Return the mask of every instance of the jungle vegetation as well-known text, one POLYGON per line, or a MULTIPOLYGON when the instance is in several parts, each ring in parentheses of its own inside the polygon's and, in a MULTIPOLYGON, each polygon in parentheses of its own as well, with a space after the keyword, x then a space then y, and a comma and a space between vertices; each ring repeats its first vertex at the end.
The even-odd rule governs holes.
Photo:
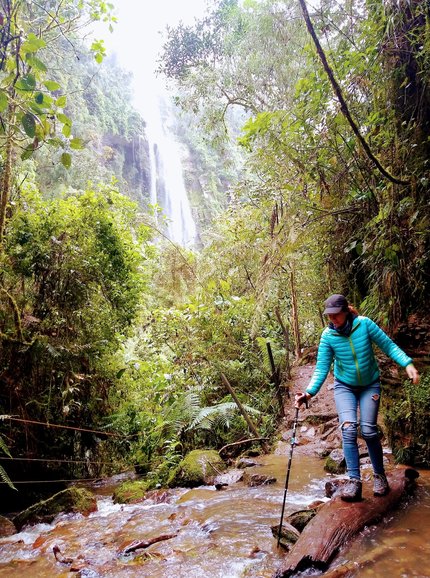
MULTIPOLYGON (((253 435, 225 383, 229 383, 261 437, 273 436, 280 415, 279 386, 287 381, 291 362, 316 343, 323 323, 320 306, 327 293, 340 292, 392 334, 414 314, 424 313, 429 280, 430 12, 425 1, 323 1, 314 9, 301 1, 211 0, 204 19, 168 30, 158 69, 174 87, 178 130, 191 153, 185 176, 200 230, 201 246, 194 250, 180 248, 160 237, 151 214, 145 122, 130 104, 130 78, 106 57, 102 40, 88 46, 80 35, 84 21, 104 19, 109 27, 116 24, 111 5, 99 0, 51 1, 43 7, 28 1, 0 1, 0 261, 0 451, 15 460, 0 460, 3 482, 101 476, 134 466, 154 484, 161 483, 186 452, 197 447, 218 448, 253 435)), ((414 444, 419 443, 419 461, 428 465, 428 404, 415 401, 425 397, 426 377, 420 390, 406 394, 418 414, 411 439, 411 421, 405 418, 403 436, 391 436, 401 457, 414 463, 414 444)), ((398 422, 393 409, 391 433, 398 422)))

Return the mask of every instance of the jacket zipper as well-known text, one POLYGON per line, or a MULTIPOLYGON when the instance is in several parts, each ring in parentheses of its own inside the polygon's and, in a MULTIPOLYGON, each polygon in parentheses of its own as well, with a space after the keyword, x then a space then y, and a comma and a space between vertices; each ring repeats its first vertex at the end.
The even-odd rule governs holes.
POLYGON ((358 361, 353 343, 352 339, 350 336, 348 337, 350 344, 350 346, 352 351, 355 364, 356 368, 357 375, 358 379, 358 383, 362 384, 361 383, 361 376, 358 361))

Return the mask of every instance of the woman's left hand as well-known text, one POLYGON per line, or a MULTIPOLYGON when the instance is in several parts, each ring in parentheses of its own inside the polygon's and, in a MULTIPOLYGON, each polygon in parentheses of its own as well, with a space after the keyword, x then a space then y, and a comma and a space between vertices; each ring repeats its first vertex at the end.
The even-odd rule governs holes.
POLYGON ((415 385, 419 383, 419 374, 417 370, 413 364, 409 364, 405 369, 408 376, 412 381, 415 385))

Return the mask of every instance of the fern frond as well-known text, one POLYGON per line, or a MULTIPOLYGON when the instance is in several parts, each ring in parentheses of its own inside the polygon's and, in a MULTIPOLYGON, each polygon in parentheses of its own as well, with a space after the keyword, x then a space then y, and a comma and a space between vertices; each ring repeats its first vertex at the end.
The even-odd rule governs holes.
POLYGON ((0 479, 5 483, 11 488, 15 490, 17 490, 17 489, 13 484, 3 467, 0 464, 0 479))
POLYGON ((0 450, 2 450, 8 457, 12 457, 8 448, 6 444, 0 435, 0 450))
POLYGON ((272 371, 267 345, 267 340, 261 336, 256 338, 256 342, 259 348, 262 359, 263 360, 264 368, 269 374, 273 372, 272 371))

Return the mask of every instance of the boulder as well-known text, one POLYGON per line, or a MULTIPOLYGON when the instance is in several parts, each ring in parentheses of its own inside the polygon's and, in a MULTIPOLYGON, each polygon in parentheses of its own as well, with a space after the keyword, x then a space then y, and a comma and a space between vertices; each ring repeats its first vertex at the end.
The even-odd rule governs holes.
POLYGON ((172 473, 168 482, 168 487, 174 487, 178 486, 187 487, 194 487, 202 485, 212 485, 216 476, 226 469, 226 465, 216 450, 194 450, 188 453, 172 473))
POLYGON ((145 480, 128 480, 121 484, 114 490, 113 495, 113 502, 121 504, 132 503, 138 502, 143 500, 147 491, 153 487, 152 483, 145 480))
POLYGON ((97 510, 97 504, 95 496, 87 490, 82 488, 71 487, 54 495, 46 500, 41 501, 31 506, 13 518, 13 522, 19 532, 25 525, 41 523, 50 523, 59 513, 69 513, 78 512, 85 515, 97 510))

